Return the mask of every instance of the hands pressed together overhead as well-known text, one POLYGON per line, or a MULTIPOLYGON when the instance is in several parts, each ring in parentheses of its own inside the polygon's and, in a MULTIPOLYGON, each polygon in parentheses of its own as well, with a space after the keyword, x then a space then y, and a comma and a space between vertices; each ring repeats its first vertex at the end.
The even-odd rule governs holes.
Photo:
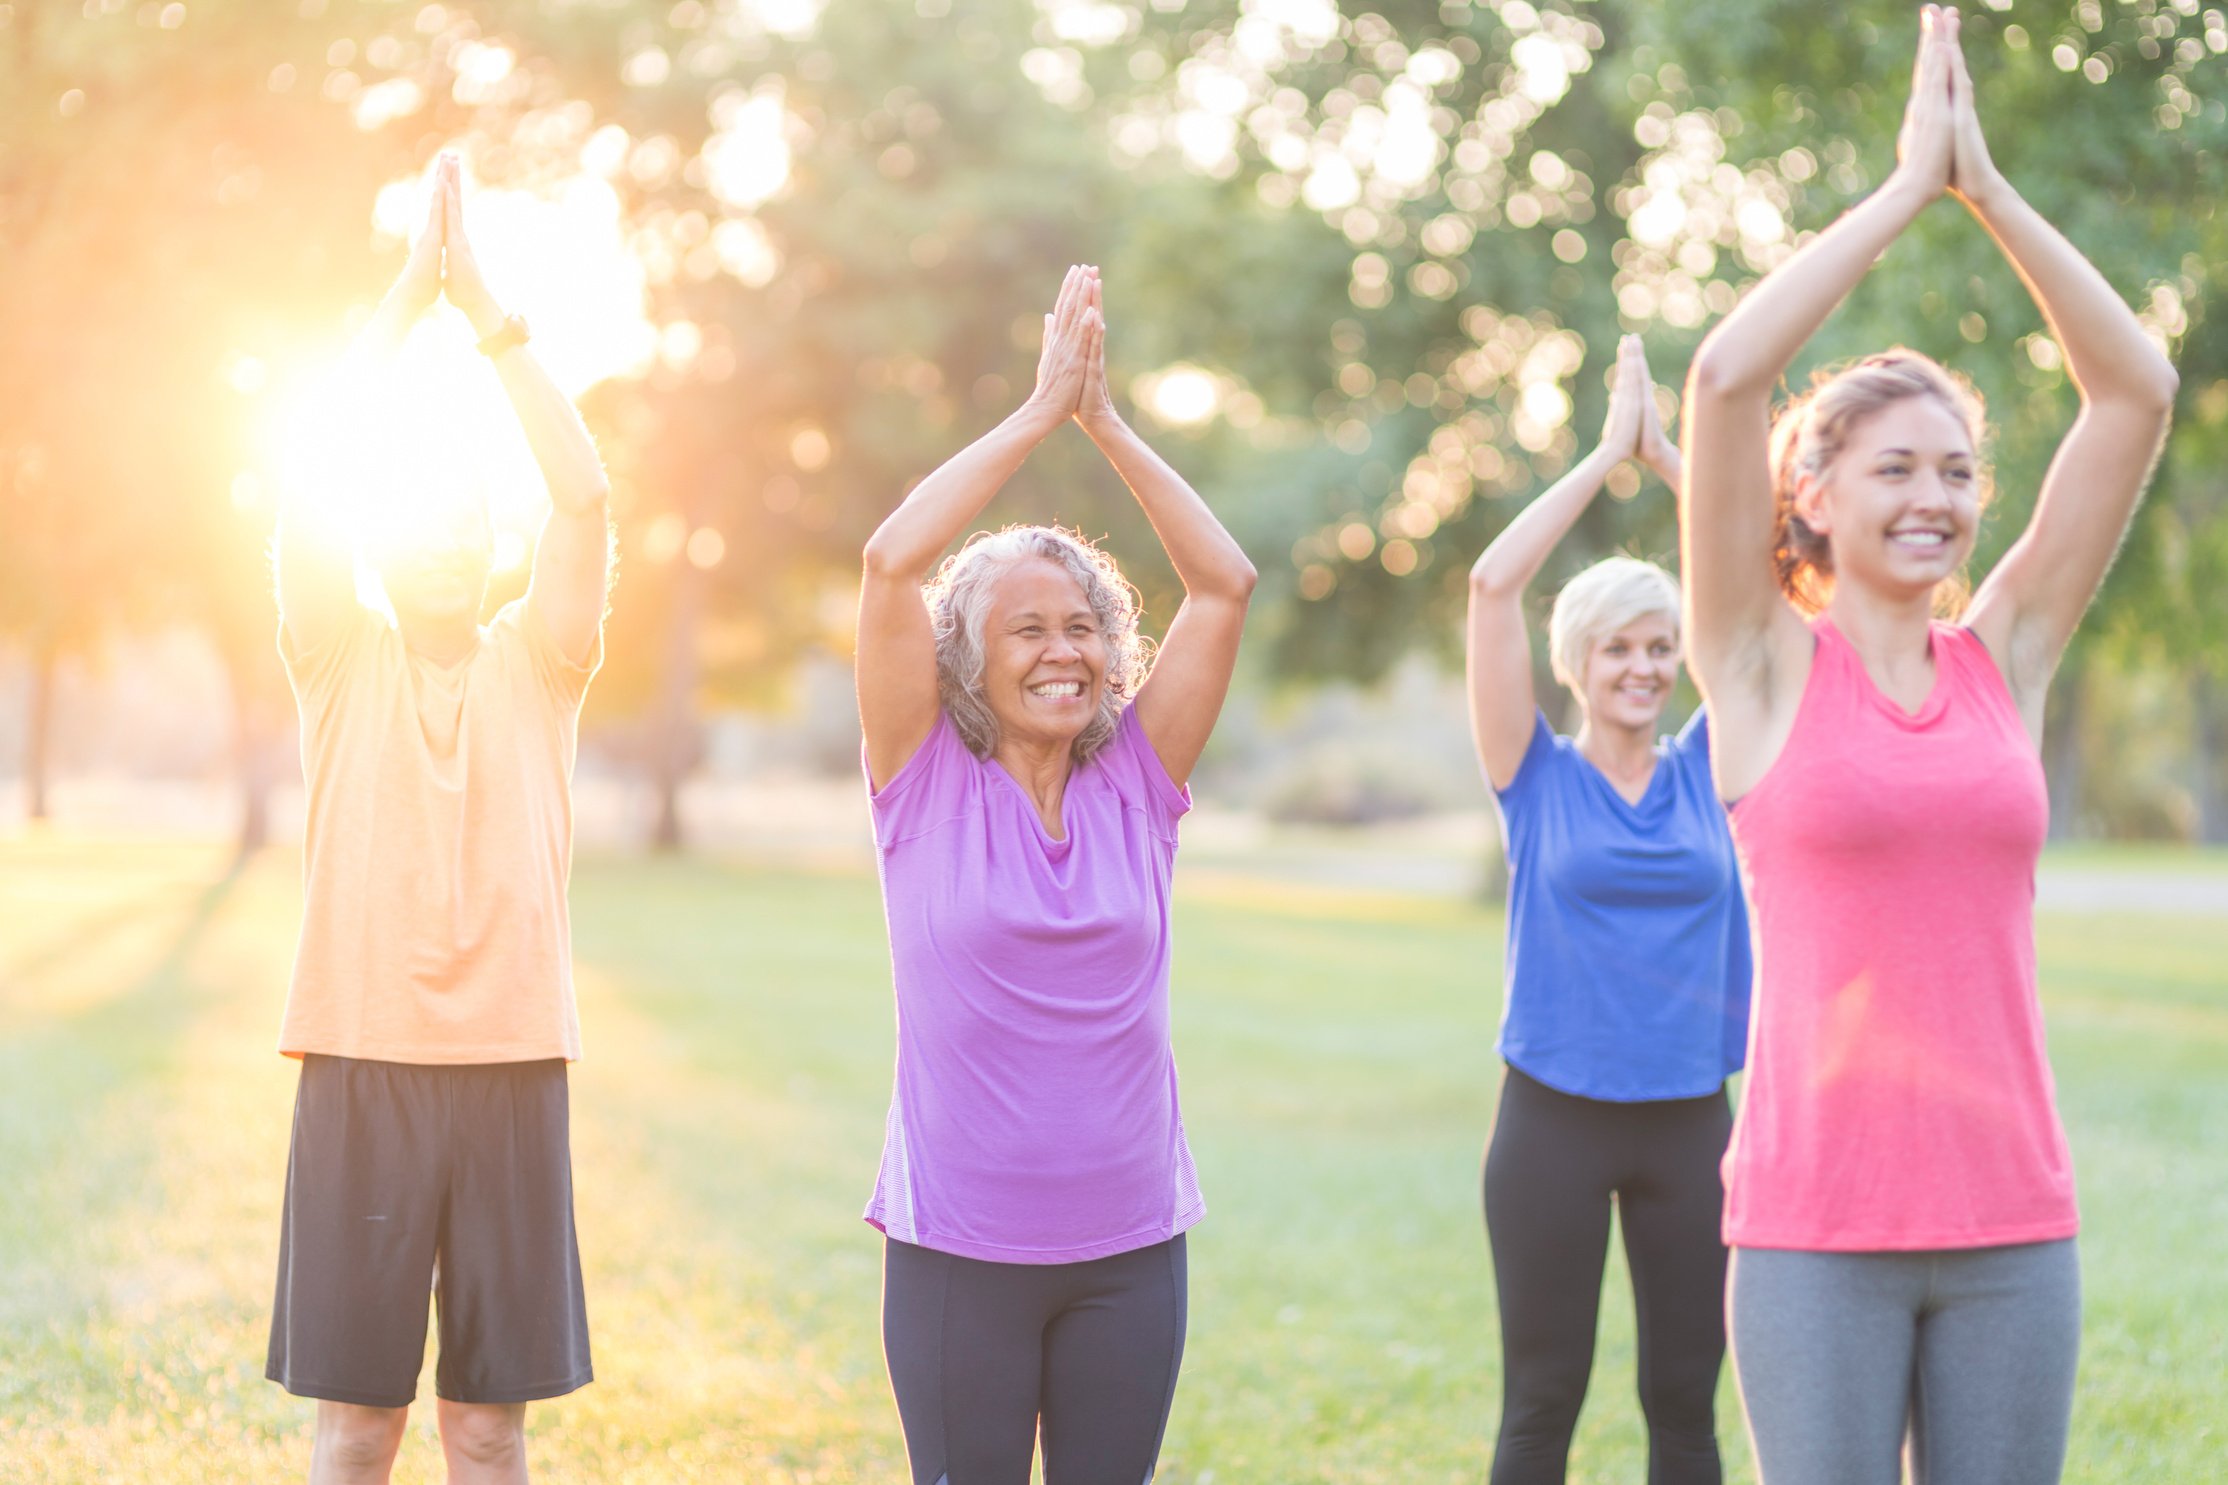
POLYGON ((463 223, 461 164, 457 155, 444 153, 435 165, 425 221, 415 239, 394 291, 400 308, 413 315, 423 312, 444 295, 470 322, 482 338, 498 328, 504 316, 478 265, 463 223))
POLYGON ((1103 289, 1096 265, 1074 265, 1068 270, 1053 311, 1046 315, 1043 344, 1031 404, 1045 412, 1074 417, 1086 430, 1118 419, 1107 384, 1104 355, 1103 289))
POLYGON ((1611 380, 1610 400, 1600 441, 1602 450, 1620 460, 1636 459, 1667 479, 1675 482, 1678 452, 1664 427, 1640 336, 1628 333, 1620 340, 1616 366, 1611 380))
POLYGON ((1929 198, 1948 190, 1971 205, 2000 180, 1978 119, 1974 87, 1961 47, 1961 16, 1954 7, 1927 5, 1920 10, 1921 38, 1914 66, 1913 86, 1897 141, 1898 173, 1929 198))

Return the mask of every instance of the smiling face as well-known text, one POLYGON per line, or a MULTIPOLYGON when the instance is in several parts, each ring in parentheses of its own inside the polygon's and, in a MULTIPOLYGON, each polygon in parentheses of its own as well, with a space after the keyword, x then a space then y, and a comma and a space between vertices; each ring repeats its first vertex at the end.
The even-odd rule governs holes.
POLYGON ((1678 680, 1681 650, 1677 617, 1670 612, 1647 613, 1598 638, 1587 653, 1579 695, 1588 719, 1594 725, 1652 732, 1678 680))
POLYGON ((1856 424, 1820 479, 1806 481, 1796 504, 1808 526, 1829 542, 1835 580, 1899 599, 1927 595, 1960 570, 1972 551, 1981 509, 1981 476, 1972 438, 1963 419, 1933 396, 1912 396, 1897 400, 1856 424))
POLYGON ((1107 643, 1084 588, 1066 569, 1048 559, 1032 558, 1014 563, 997 578, 983 633, 983 693, 1003 738, 1034 744, 1071 744, 1098 714, 1108 659, 1107 643))

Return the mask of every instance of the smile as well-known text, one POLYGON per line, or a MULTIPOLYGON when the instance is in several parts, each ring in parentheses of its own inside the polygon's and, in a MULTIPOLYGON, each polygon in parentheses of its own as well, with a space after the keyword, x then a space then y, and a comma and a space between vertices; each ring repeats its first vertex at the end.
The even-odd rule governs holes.
POLYGON ((1029 692, 1033 695, 1049 699, 1063 699, 1080 697, 1082 686, 1079 681, 1051 681, 1028 687, 1029 692))

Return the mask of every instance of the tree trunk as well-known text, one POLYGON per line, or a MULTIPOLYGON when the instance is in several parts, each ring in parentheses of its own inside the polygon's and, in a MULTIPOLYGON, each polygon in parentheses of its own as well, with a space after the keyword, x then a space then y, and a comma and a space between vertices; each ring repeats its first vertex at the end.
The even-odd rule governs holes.
POLYGON ((2059 843, 2080 838, 2084 789, 2081 737, 2087 687, 2084 663, 2069 657, 2049 693, 2042 753, 2046 775, 2049 809, 2049 841, 2059 843))
POLYGON ((242 860, 265 848, 270 838, 270 798, 275 776, 276 745, 272 709, 245 678, 236 673, 232 677, 235 699, 235 761, 241 792, 241 817, 236 851, 242 860))
POLYGON ((25 759, 26 810, 29 820, 42 821, 49 819, 50 747, 59 649, 48 637, 35 637, 31 651, 30 686, 25 759))
POLYGON ((2228 769, 2228 684, 2209 672, 2199 672, 2194 685, 2195 739, 2193 764, 2194 796, 2197 808, 2197 838, 2203 845, 2228 845, 2228 769))
POLYGON ((668 615, 660 689, 647 751, 658 807, 650 843, 660 853, 678 851, 685 842, 678 801, 679 788, 698 761, 699 744, 695 712, 695 695, 700 675, 699 632, 706 595, 707 575, 682 556, 676 558, 673 570, 673 599, 668 615))

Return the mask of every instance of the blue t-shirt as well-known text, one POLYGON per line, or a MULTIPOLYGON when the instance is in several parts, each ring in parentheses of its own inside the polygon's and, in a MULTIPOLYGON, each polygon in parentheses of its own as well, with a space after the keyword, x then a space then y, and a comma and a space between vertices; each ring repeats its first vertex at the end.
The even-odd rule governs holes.
POLYGON ((1680 734, 1657 742, 1658 765, 1639 803, 1628 802, 1599 770, 1541 717, 1510 787, 1497 791, 1509 869, 1505 998, 1498 1051, 1507 1062, 1539 1081, 1566 1093, 1613 1102, 1696 1097, 1715 1091, 1745 1058, 1751 972, 1749 929, 1732 839, 1711 775, 1706 717, 1700 710, 1680 734))

